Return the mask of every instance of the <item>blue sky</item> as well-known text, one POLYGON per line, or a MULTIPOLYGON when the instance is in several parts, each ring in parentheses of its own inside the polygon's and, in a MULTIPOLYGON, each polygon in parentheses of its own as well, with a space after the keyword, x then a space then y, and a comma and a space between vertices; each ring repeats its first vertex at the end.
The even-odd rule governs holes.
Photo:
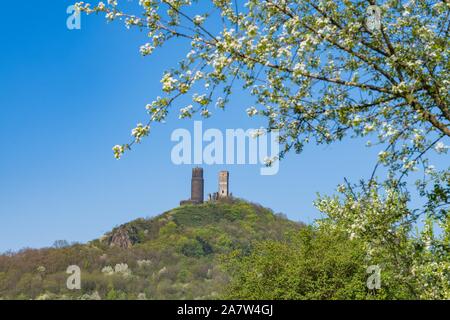
MULTIPOLYGON (((150 137, 119 161, 113 158, 111 146, 129 141, 131 128, 137 123, 146 120, 144 106, 160 94, 160 78, 164 70, 173 66, 187 51, 181 45, 174 43, 146 58, 139 56, 139 46, 146 42, 145 34, 134 30, 128 30, 120 23, 107 23, 103 17, 82 16, 82 29, 69 31, 66 27, 66 9, 70 1, 46 1, 32 7, 25 2, 8 1, 3 4, 3 14, 0 20, 0 137, 1 146, 0 169, 0 252, 10 249, 49 246, 57 239, 84 242, 98 237, 115 226, 139 217, 153 216, 177 206, 180 200, 189 198, 191 165, 173 165, 169 155, 175 143, 170 141, 170 135, 175 128, 193 129, 193 120, 178 120, 174 117, 168 123, 155 126, 150 137)), ((205 166, 206 193, 215 191, 217 187, 217 172, 226 168, 231 173, 231 191, 237 196, 256 202, 288 215, 293 220, 311 222, 320 216, 312 204, 317 192, 330 195, 345 176, 352 181, 370 176, 379 148, 364 148, 365 141, 348 140, 329 146, 308 146, 302 155, 291 154, 280 165, 280 172, 274 176, 260 176, 258 165, 205 166)), ((233 97, 226 113, 215 109, 215 116, 203 123, 204 128, 258 128, 264 123, 247 118, 245 111, 253 102, 245 93, 233 97)))

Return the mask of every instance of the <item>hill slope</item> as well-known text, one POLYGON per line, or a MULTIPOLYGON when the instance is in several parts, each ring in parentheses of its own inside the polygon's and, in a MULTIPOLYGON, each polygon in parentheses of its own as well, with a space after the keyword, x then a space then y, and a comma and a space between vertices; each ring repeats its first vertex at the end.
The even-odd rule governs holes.
POLYGON ((220 268, 221 260, 234 250, 243 250, 250 251, 254 241, 265 239, 282 239, 289 233, 299 229, 301 225, 288 220, 266 208, 240 200, 226 201, 193 206, 182 206, 150 219, 138 219, 118 227, 98 239, 83 245, 79 244, 63 248, 27 249, 12 255, 0 255, 0 298, 39 299, 51 298, 74 299, 202 299, 219 297, 228 280, 228 275, 220 268), (81 270, 81 290, 67 290, 66 283, 68 276, 65 271, 69 265, 78 265, 81 270))

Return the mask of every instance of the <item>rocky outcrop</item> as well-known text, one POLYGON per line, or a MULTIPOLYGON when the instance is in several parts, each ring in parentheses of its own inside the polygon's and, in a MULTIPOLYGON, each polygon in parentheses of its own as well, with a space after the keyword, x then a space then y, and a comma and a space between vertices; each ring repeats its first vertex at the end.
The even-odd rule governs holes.
POLYGON ((113 231, 109 241, 109 245, 119 247, 125 249, 131 248, 133 244, 133 242, 129 235, 128 231, 124 228, 118 228, 117 230, 113 231))

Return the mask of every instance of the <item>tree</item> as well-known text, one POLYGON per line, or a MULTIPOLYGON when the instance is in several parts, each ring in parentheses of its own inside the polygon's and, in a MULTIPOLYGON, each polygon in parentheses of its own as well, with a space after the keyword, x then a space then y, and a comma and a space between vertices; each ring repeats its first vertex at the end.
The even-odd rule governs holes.
POLYGON ((348 239, 357 241, 362 245, 363 251, 367 253, 365 263, 379 266, 382 271, 383 289, 388 296, 394 296, 398 298, 426 299, 450 299, 450 217, 437 215, 430 213, 426 215, 422 230, 414 230, 411 220, 415 218, 407 205, 407 198, 394 189, 387 189, 382 195, 373 188, 369 193, 369 197, 358 194, 348 189, 341 190, 343 197, 321 197, 316 201, 315 206, 328 217, 319 221, 320 228, 335 230, 347 234, 348 239), (398 291, 399 283, 405 286, 402 290, 398 291))
POLYGON ((68 241, 66 240, 55 240, 53 244, 53 247, 56 248, 64 248, 69 246, 70 245, 68 241))
POLYGON ((365 258, 366 254, 361 242, 357 240, 350 240, 346 234, 336 230, 313 227, 305 227, 288 241, 263 241, 256 244, 255 249, 250 254, 234 253, 231 258, 226 259, 226 265, 232 278, 224 297, 230 299, 301 299, 367 299, 396 298, 402 290, 402 284, 395 284, 395 290, 391 289, 390 295, 386 287, 382 288, 379 292, 367 288, 366 283, 367 276, 365 258))
MULTIPOLYGON (((178 68, 165 73, 161 81, 166 97, 158 99, 146 107, 151 117, 148 125, 140 125, 133 130, 133 144, 149 133, 149 123, 164 120, 176 97, 193 93, 193 104, 181 110, 180 117, 189 117, 197 111, 206 117, 212 115, 208 108, 216 100, 218 107, 225 107, 236 79, 241 79, 243 87, 249 90, 263 109, 249 108, 249 115, 261 114, 269 118, 269 129, 281 129, 286 152, 292 148, 299 152, 305 143, 313 139, 319 143, 328 143, 341 139, 345 134, 365 135, 374 130, 379 131, 379 141, 390 141, 392 150, 396 142, 416 137, 415 152, 437 144, 426 143, 422 138, 425 133, 433 133, 437 137, 450 136, 449 85, 449 23, 450 1, 403 1, 395 0, 381 1, 382 20, 380 30, 369 30, 364 22, 368 5, 374 5, 376 1, 344 1, 339 4, 335 1, 281 0, 247 1, 243 8, 231 1, 213 0, 207 5, 193 5, 199 1, 183 0, 140 0, 142 11, 139 16, 121 11, 116 1, 108 1, 108 6, 101 3, 93 8, 80 2, 77 8, 88 13, 105 12, 108 20, 124 17, 127 27, 136 26, 149 31, 150 42, 141 47, 141 54, 148 55, 172 38, 185 38, 191 41, 191 50, 178 68), (224 27, 213 32, 208 19, 213 20, 212 10, 219 11, 224 27), (208 85, 204 92, 198 92, 194 84, 200 82, 208 85), (196 10, 200 13, 191 17, 186 12, 196 10)), ((117 157, 132 144, 115 149, 117 157)))
MULTIPOLYGON (((114 0, 92 6, 79 2, 76 7, 87 14, 103 12, 108 20, 123 19, 127 27, 137 27, 148 32, 149 41, 140 48, 141 55, 148 55, 172 39, 187 39, 190 47, 185 59, 179 63, 179 67, 166 72, 161 79, 163 95, 146 106, 149 118, 146 124, 140 124, 132 130, 132 142, 112 148, 117 158, 149 134, 152 123, 164 121, 179 96, 192 95, 192 103, 180 109, 180 118, 192 117, 196 112, 207 118, 212 115, 211 105, 224 109, 235 86, 240 86, 255 97, 255 106, 247 108, 247 114, 268 117, 267 130, 279 130, 283 150, 271 162, 283 157, 290 149, 300 153, 306 143, 330 144, 347 136, 360 137, 369 136, 376 140, 368 144, 385 145, 385 150, 379 153, 378 163, 390 167, 390 180, 400 187, 404 177, 421 165, 433 171, 425 155, 433 148, 439 153, 446 153, 448 148, 444 143, 450 135, 449 123, 450 79, 449 65, 450 43, 450 0, 415 1, 388 0, 384 1, 278 0, 249 0, 242 6, 235 1, 213 0, 208 3, 188 0, 140 0, 141 13, 128 13, 114 0), (367 26, 368 9, 377 5, 381 14, 379 29, 367 26)), ((375 171, 368 184, 375 181, 375 171)))
POLYGON ((257 242, 250 252, 235 251, 224 259, 224 265, 232 279, 223 297, 231 299, 448 299, 450 295, 450 219, 441 225, 442 233, 437 235, 433 229, 434 221, 429 216, 423 231, 414 233, 410 223, 405 223, 407 207, 405 199, 395 191, 388 192, 386 196, 381 196, 372 189, 370 206, 355 200, 354 195, 347 189, 343 202, 337 197, 321 197, 316 204, 317 208, 327 216, 311 226, 303 228, 290 236, 287 240, 269 240, 257 242), (373 270, 379 270, 379 287, 368 287, 373 270))

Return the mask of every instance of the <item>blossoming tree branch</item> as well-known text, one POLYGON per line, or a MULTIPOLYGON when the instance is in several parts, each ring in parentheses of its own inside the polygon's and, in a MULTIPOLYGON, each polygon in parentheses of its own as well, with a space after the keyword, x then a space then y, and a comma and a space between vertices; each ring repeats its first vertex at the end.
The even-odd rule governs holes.
POLYGON ((150 118, 145 125, 139 124, 132 131, 133 140, 129 143, 115 146, 113 150, 117 159, 133 145, 149 134, 151 123, 165 120, 169 111, 179 112, 180 118, 191 117, 196 113, 209 118, 212 107, 225 108, 233 89, 239 85, 255 97, 255 106, 246 109, 249 116, 262 115, 268 119, 268 130, 279 129, 283 146, 281 157, 292 148, 299 153, 310 140, 319 144, 336 142, 347 135, 375 137, 375 141, 367 144, 382 144, 388 146, 379 155, 379 163, 390 165, 392 172, 402 177, 412 170, 417 170, 418 164, 428 165, 425 153, 434 148, 439 154, 448 151, 443 141, 450 136, 450 122, 449 23, 450 1, 444 1, 367 1, 322 1, 249 0, 241 7, 234 1, 214 0, 206 2, 183 0, 139 0, 140 14, 123 11, 117 2, 109 0, 105 5, 102 1, 95 6, 81 2, 76 4, 78 9, 89 14, 103 12, 108 20, 120 19, 128 26, 147 30, 149 41, 141 46, 140 53, 146 56, 170 40, 181 38, 188 39, 190 48, 178 68, 166 72, 161 78, 163 95, 146 106, 150 118), (381 9, 380 29, 374 30, 367 27, 368 7, 376 5, 381 9), (176 105, 177 98, 183 95, 191 95, 192 103, 186 106, 176 105), (199 11, 194 16, 185 12, 199 11))
MULTIPOLYGON (((171 39, 185 38, 190 40, 191 49, 178 68, 167 72, 162 78, 163 90, 167 95, 146 106, 150 116, 149 123, 163 120, 179 95, 192 95, 193 104, 182 108, 180 117, 189 117, 197 111, 206 117, 211 115, 210 107, 214 103, 221 108, 225 107, 236 79, 243 80, 239 83, 256 97, 259 108, 249 108, 249 115, 261 114, 269 119, 269 128, 282 130, 286 151, 293 147, 298 151, 311 139, 323 144, 343 138, 346 134, 365 135, 376 130, 382 142, 413 139, 419 152, 430 145, 422 138, 430 132, 439 137, 450 136, 449 86, 449 1, 384 1, 380 7, 382 12, 381 30, 375 32, 368 30, 365 24, 367 6, 376 4, 376 1, 336 1, 279 0, 247 1, 241 9, 232 1, 214 0, 195 5, 199 1, 181 0, 139 0, 142 11, 139 15, 123 12, 116 1, 100 2, 96 7, 80 2, 76 6, 85 13, 104 12, 108 20, 122 19, 128 27, 147 28, 150 41, 141 47, 141 54, 148 55, 171 39), (223 25, 219 30, 211 31, 205 26, 209 18, 217 20, 208 25, 223 25), (194 84, 201 81, 206 87, 202 92, 191 92, 194 84), (183 11, 194 6, 200 13, 191 17, 183 11)), ((149 132, 149 125, 140 125, 132 131, 135 143, 149 132)), ((123 145, 115 151, 118 156, 130 145, 123 145)))

